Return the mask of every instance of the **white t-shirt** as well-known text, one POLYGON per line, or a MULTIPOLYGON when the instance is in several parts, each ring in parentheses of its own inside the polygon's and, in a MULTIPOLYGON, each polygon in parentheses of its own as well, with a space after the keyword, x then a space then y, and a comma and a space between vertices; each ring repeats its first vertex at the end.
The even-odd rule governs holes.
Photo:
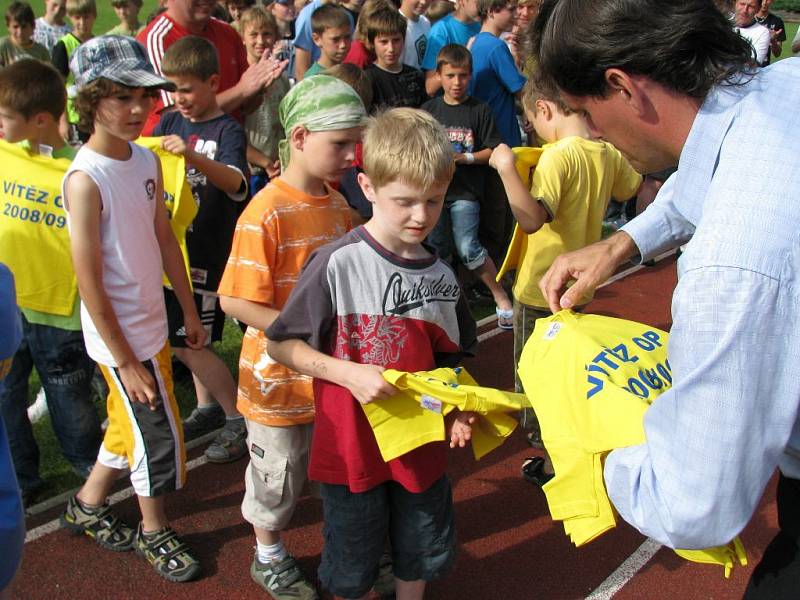
POLYGON ((419 69, 426 50, 427 42, 427 35, 431 27, 430 21, 424 16, 420 16, 416 21, 406 17, 407 25, 403 58, 403 64, 419 69))
POLYGON ((748 40, 753 49, 753 54, 756 61, 759 65, 764 65, 769 55, 770 49, 770 31, 767 27, 755 22, 747 27, 736 27, 735 29, 740 36, 748 40))
MULTIPOLYGON (((162 259, 154 224, 156 205, 163 198, 156 198, 156 185, 158 174, 155 154, 140 146, 131 143, 132 155, 128 160, 119 161, 97 153, 84 146, 78 152, 64 178, 62 192, 69 226, 69 198, 66 193, 66 182, 73 171, 80 171, 89 175, 100 191, 102 206, 100 220, 101 256, 103 273, 103 285, 125 338, 139 361, 151 359, 162 349, 167 340, 167 322, 162 283, 162 259)), ((118 366, 82 301, 81 306, 81 320, 87 352, 98 364, 114 367, 118 366)))

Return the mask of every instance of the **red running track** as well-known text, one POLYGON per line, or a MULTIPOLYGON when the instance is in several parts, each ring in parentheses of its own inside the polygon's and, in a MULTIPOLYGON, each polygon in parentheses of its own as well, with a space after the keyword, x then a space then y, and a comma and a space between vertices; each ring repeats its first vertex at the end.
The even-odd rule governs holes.
MULTIPOLYGON (((560 524, 550 520, 543 494, 518 476, 522 459, 532 453, 517 432, 501 448, 476 464, 468 450, 451 451, 450 474, 453 481, 459 546, 455 568, 446 580, 429 585, 427 599, 583 599, 596 590, 594 598, 611 598, 608 590, 625 583, 614 596, 619 599, 740 599, 750 573, 776 529, 773 482, 753 520, 742 535, 750 556, 750 566, 736 569, 730 580, 723 580, 721 568, 687 563, 663 547, 631 577, 615 577, 615 587, 605 580, 645 542, 644 537, 625 524, 578 550, 570 544, 560 524)), ((243 599, 268 597, 248 577, 254 542, 251 529, 240 515, 245 461, 227 465, 205 464, 191 471, 187 487, 166 501, 173 525, 196 552, 204 566, 205 576, 197 582, 176 585, 160 578, 144 560, 133 553, 117 554, 101 549, 87 538, 71 536, 59 529, 26 544, 24 558, 12 597, 26 600, 89 599, 243 599)), ((675 259, 667 258, 654 267, 640 270, 598 291, 589 311, 641 321, 667 330, 670 325, 670 300, 675 281, 675 259)), ((314 578, 322 547, 320 501, 307 496, 299 504, 290 530, 283 537, 289 549, 310 576, 314 578)), ((482 341, 478 356, 465 365, 482 384, 509 390, 513 385, 511 332, 503 332, 482 341)), ((118 513, 129 522, 137 522, 137 508, 132 497, 117 504, 118 513)), ((29 532, 57 518, 58 508, 28 520, 29 532)))

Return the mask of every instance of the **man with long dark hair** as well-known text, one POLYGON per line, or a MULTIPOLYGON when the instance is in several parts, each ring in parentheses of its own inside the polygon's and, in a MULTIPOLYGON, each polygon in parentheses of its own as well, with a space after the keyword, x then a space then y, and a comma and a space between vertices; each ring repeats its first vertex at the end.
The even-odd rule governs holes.
POLYGON ((790 59, 756 72, 750 68, 750 48, 710 0, 546 0, 531 30, 531 48, 543 76, 554 81, 570 109, 583 112, 593 133, 617 146, 640 172, 648 173, 679 164, 651 207, 609 239, 558 259, 539 284, 553 311, 572 306, 576 299, 608 278, 619 264, 628 259, 646 260, 669 248, 688 243, 679 263, 680 279, 672 300, 673 322, 669 351, 674 385, 651 406, 644 421, 647 443, 610 452, 604 467, 608 495, 623 518, 644 533, 674 548, 701 548, 729 542, 748 523, 776 466, 780 469, 778 488, 779 532, 752 576, 747 598, 796 598, 800 569, 797 541, 800 536, 800 377, 796 376, 800 360, 800 202, 800 137, 796 135, 800 121, 800 61, 790 59), (565 284, 573 278, 576 283, 562 294, 565 284))

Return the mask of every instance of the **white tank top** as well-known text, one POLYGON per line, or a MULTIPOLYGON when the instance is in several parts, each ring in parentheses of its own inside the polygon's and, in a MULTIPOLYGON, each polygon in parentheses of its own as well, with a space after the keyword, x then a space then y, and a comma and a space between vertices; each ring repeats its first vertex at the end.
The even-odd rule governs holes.
MULTIPOLYGON (((67 197, 65 183, 73 171, 80 171, 89 175, 99 189, 102 201, 100 225, 103 277, 103 284, 125 337, 139 361, 150 359, 162 349, 167 339, 167 324, 162 285, 162 260, 159 246, 155 233, 155 216, 156 202, 163 201, 156 197, 157 166, 154 154, 148 150, 131 143, 132 155, 128 160, 120 161, 98 154, 85 146, 80 149, 64 177, 62 191, 69 220, 69 206, 76 201, 67 197)), ((118 366, 82 302, 81 307, 82 328, 88 353, 96 362, 109 366, 118 366)))

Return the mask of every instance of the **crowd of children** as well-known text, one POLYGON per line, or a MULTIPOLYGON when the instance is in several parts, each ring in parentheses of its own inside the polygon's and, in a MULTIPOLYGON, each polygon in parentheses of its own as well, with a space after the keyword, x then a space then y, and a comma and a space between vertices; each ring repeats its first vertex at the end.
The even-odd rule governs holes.
MULTIPOLYGON (((433 442, 385 463, 360 406, 392 395, 394 388, 380 375, 387 367, 412 372, 453 365, 476 351, 476 331, 461 281, 488 289, 501 328, 514 330, 515 362, 535 320, 549 313, 535 285, 557 253, 599 240, 602 217, 612 196, 622 202, 635 194, 641 179, 611 145, 591 139, 583 119, 522 69, 521 30, 535 16, 536 0, 518 6, 509 0, 421 0, 349 2, 314 0, 304 6, 277 0, 264 7, 240 0, 219 3, 214 11, 226 20, 179 13, 191 0, 174 0, 142 26, 139 0, 112 0, 120 24, 105 35, 95 37, 96 0, 45 0, 45 15, 36 20, 29 4, 15 1, 5 12, 10 35, 0 46, 0 86, 0 137, 31 154, 72 160, 63 182, 64 231, 50 230, 54 243, 25 250, 48 252, 67 237, 79 295, 67 317, 23 308, 23 339, 0 395, 18 480, 29 500, 40 485, 37 450, 24 411, 32 366, 40 373, 63 453, 87 482, 68 503, 61 524, 115 551, 137 550, 168 580, 187 581, 201 576, 201 565, 169 524, 163 499, 186 482, 184 439, 219 430, 205 454, 209 461, 229 462, 248 455, 242 515, 253 526, 257 549, 249 573, 274 598, 318 598, 314 581, 301 571, 281 539, 307 482, 321 486, 325 539, 318 582, 338 598, 362 598, 372 587, 406 598, 422 598, 426 582, 446 576, 456 555, 452 495, 445 469, 447 444, 433 442), (145 133, 159 137, 162 150, 182 157, 197 213, 186 235, 187 266, 170 228, 159 163, 153 153, 132 142, 145 133), (511 294, 486 246, 505 247, 507 227, 483 228, 494 171, 505 193, 490 201, 510 208, 531 249, 519 263, 511 294), (142 513, 138 528, 122 522, 106 503, 112 483, 127 468, 142 513), (172 389, 172 355, 191 371, 198 405, 182 424, 172 389), (227 314, 244 330, 237 378, 211 348, 222 336, 227 314), (544 146, 529 186, 521 181, 511 147, 522 146, 530 125, 544 146), (103 439, 88 389, 95 362, 108 384, 108 424, 103 439), (47 377, 70 345, 75 375, 52 383, 47 377), (79 433, 56 407, 65 401, 88 410, 79 433), (431 290, 424 303, 408 300, 420 289, 431 290)), ((459 413, 449 419, 449 446, 462 446, 470 439, 473 414, 459 413)), ((525 466, 531 480, 544 481, 550 468, 543 462, 525 466)))

